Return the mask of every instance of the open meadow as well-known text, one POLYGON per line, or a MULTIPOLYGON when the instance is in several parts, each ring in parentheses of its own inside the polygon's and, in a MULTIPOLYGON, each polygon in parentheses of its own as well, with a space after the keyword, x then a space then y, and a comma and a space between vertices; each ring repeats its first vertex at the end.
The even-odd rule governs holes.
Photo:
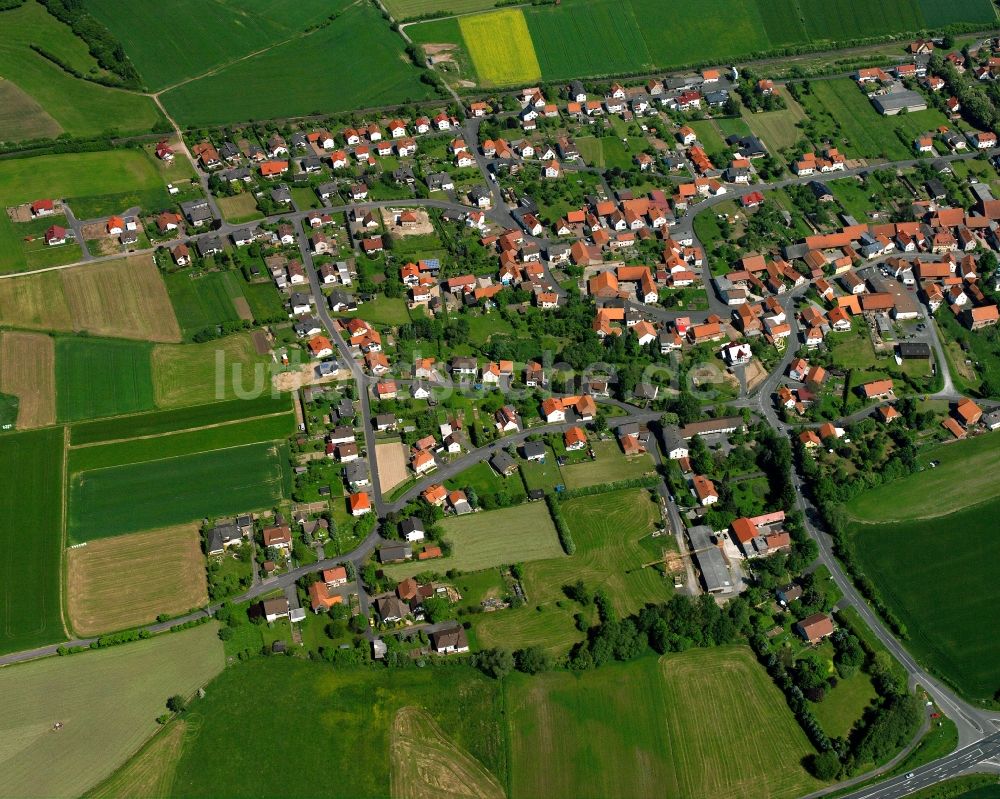
POLYGON ((171 345, 163 344, 153 347, 152 361, 155 404, 160 408, 207 403, 241 397, 255 397, 271 393, 271 359, 257 354, 250 331, 200 344, 171 345))
POLYGON ((194 278, 192 272, 186 270, 168 275, 164 279, 169 297, 185 339, 190 340, 194 334, 227 322, 235 322, 241 318, 237 310, 236 301, 245 301, 242 289, 242 278, 232 271, 206 273, 194 278))
POLYGON ((145 641, 62 658, 50 658, 0 669, 0 692, 4 697, 5 712, 0 720, 0 733, 6 745, 0 750, 0 771, 4 776, 0 797, 71 797, 78 796, 117 769, 157 730, 156 717, 165 711, 166 698, 174 694, 189 696, 216 676, 224 666, 223 647, 213 622, 186 631, 158 636, 145 641), (57 732, 51 728, 56 721, 63 725, 57 732))
POLYGON ((571 464, 561 468, 561 472, 568 490, 639 477, 654 471, 655 467, 649 454, 626 457, 621 451, 615 440, 607 441, 594 441, 592 445, 596 456, 595 461, 586 461, 576 464, 571 464))
POLYGON ((56 342, 56 372, 57 416, 60 421, 72 421, 148 410, 153 407, 153 388, 149 344, 113 339, 93 339, 86 337, 59 337, 56 342))
POLYGON ((198 125, 342 111, 428 99, 434 95, 431 86, 420 81, 419 71, 405 56, 403 39, 395 34, 373 5, 361 3, 348 6, 337 18, 306 36, 290 40, 165 92, 161 99, 167 109, 181 124, 198 125), (366 65, 363 77, 356 74, 358 63, 366 65), (253 92, 243 91, 246 86, 253 86, 253 92))
POLYGON ((55 423, 56 416, 55 397, 55 350, 53 338, 43 334, 15 332, 0 333, 0 392, 17 396, 19 400, 17 423, 18 430, 50 425, 55 423))
POLYGON ((63 463, 63 429, 54 427, 35 431, 12 433, 0 437, 0 473, 9 477, 0 484, 0 508, 4 508, 4 522, 0 527, 0 548, 4 578, 0 585, 0 652, 17 651, 61 640, 65 637, 60 608, 60 563, 62 547, 63 463))
POLYGON ((554 672, 529 677, 514 673, 504 685, 511 736, 511 797, 517 799, 545 796, 554 799, 587 796, 643 797, 661 795, 685 799, 757 799, 765 783, 770 799, 794 798, 820 786, 801 766, 801 760, 813 750, 778 690, 747 647, 708 648, 657 658, 649 656, 580 673, 554 672), (744 742, 738 757, 733 757, 733 742, 744 742))
POLYGON ((440 522, 444 538, 453 544, 453 552, 450 557, 429 562, 414 561, 386 566, 383 571, 392 579, 399 580, 431 567, 441 571, 452 569, 475 571, 505 564, 561 557, 563 552, 545 502, 534 502, 503 509, 476 513, 459 517, 448 517, 440 522))
POLYGON ((538 645, 557 655, 562 655, 584 635, 575 626, 573 615, 581 609, 567 600, 562 588, 582 580, 588 591, 607 590, 617 612, 624 615, 636 612, 646 604, 665 602, 673 592, 672 583, 651 567, 643 568, 643 564, 662 558, 663 548, 674 548, 672 537, 653 539, 648 536, 659 519, 659 508, 644 489, 629 489, 573 499, 562 503, 562 510, 577 548, 573 556, 524 563, 523 585, 527 600, 523 607, 476 616, 475 625, 477 637, 483 646, 523 647, 538 645))
MULTIPOLYGON (((193 705, 186 720, 191 725, 169 794, 175 797, 220 795, 220 785, 225 795, 304 795, 347 798, 391 796, 394 768, 413 769, 413 761, 397 762, 392 753, 393 730, 398 723, 409 725, 416 721, 423 730, 433 721, 435 737, 410 741, 416 748, 433 745, 437 753, 433 762, 448 761, 449 768, 457 765, 484 785, 503 784, 507 769, 499 685, 466 666, 391 671, 329 667, 320 663, 288 658, 260 658, 231 666, 208 687, 206 697, 193 705), (254 741, 268 741, 268 768, 260 768, 260 755, 254 741), (235 742, 224 758, 218 756, 219 740, 235 742), (337 777, 317 780, 316 763, 337 777), (267 706, 245 700, 247 696, 268 696, 267 706), (407 708, 400 723, 397 713, 407 708), (335 739, 344 745, 330 746, 335 739)), ((445 791, 417 794, 421 797, 470 795, 445 791)), ((424 778, 447 781, 447 773, 433 772, 424 778)), ((480 794, 485 799, 495 796, 493 792, 480 794)))
POLYGON ((69 538, 75 543, 153 528, 175 525, 207 517, 271 507, 287 495, 290 481, 287 446, 270 443, 259 443, 249 445, 82 472, 74 476, 69 485, 69 538))
POLYGON ((68 550, 67 609, 72 630, 79 636, 92 636, 151 623, 160 614, 175 616, 205 605, 208 600, 200 535, 196 524, 186 525, 96 540, 68 550))
POLYGON ((0 74, 21 91, 7 91, 2 95, 16 103, 13 108, 0 102, 0 141, 16 141, 37 136, 52 136, 64 132, 74 136, 94 136, 114 130, 124 134, 146 133, 165 121, 152 100, 135 93, 107 87, 75 77, 32 49, 31 44, 43 45, 46 50, 82 73, 100 75, 102 71, 82 40, 76 37, 70 28, 48 13, 40 3, 29 0, 18 8, 0 12, 0 25, 4 32, 0 45, 0 74), (27 114, 24 124, 16 114, 19 109, 27 114))
POLYGON ((805 111, 787 92, 784 97, 787 107, 781 110, 752 113, 744 109, 743 117, 752 132, 759 137, 772 152, 794 146, 803 136, 802 130, 796 126, 805 118, 805 111))

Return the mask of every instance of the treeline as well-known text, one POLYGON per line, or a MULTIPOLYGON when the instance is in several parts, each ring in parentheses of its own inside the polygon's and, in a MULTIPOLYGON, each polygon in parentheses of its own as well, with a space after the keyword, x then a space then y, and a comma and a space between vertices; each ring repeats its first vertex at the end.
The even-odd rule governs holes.
POLYGON ((12 10, 18 8, 24 4, 25 0, 0 0, 0 12, 5 11, 12 10))
POLYGON ((90 53, 102 68, 117 76, 121 86, 138 90, 142 85, 141 78, 126 54, 122 45, 105 26, 88 13, 82 0, 39 0, 52 15, 70 27, 76 35, 86 43, 90 53))
POLYGON ((608 483, 596 484, 575 489, 570 489, 555 495, 559 501, 563 501, 574 498, 601 494, 619 490, 634 488, 644 488, 648 489, 656 487, 660 483, 660 478, 655 476, 646 476, 615 481, 608 483))
POLYGON ((548 508, 562 546, 564 551, 567 555, 573 555, 576 550, 576 545, 559 505, 559 501, 554 494, 549 493, 545 497, 548 508))
POLYGON ((61 69, 76 78, 90 81, 95 83, 113 88, 120 88, 124 85, 118 77, 110 78, 105 76, 85 74, 57 56, 57 55, 32 42, 29 46, 35 52, 53 63, 61 69))

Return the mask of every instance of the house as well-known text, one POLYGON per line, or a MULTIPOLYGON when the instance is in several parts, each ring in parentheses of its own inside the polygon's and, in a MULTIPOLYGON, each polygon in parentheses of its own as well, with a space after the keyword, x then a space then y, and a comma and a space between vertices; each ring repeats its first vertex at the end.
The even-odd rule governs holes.
POLYGON ((564 432, 564 443, 566 451, 575 451, 583 449, 587 447, 587 438, 586 434, 582 428, 575 426, 564 432))
MULTIPOLYGON (((394 594, 389 594, 375 599, 376 611, 379 617, 384 624, 393 624, 402 621, 406 616, 410 614, 410 608, 394 594)), ((383 551, 380 550, 380 557, 383 551)))
POLYGON ((346 585, 348 581, 347 569, 343 566, 337 566, 330 569, 324 570, 322 574, 323 582, 329 587, 334 588, 346 585))
POLYGON ((433 506, 439 506, 443 505, 447 497, 447 492, 443 485, 435 484, 425 489, 421 494, 422 498, 429 504, 433 506))
POLYGON ((469 646, 465 630, 461 625, 457 625, 431 633, 430 640, 432 649, 439 654, 465 653, 469 651, 469 646))
POLYGON ((472 513, 473 509, 468 501, 466 494, 460 490, 455 490, 448 493, 448 503, 456 515, 464 515, 472 513))
POLYGON ((404 540, 411 543, 417 541, 425 540, 425 529, 423 521, 418 517, 412 517, 402 521, 399 526, 399 531, 404 540))
POLYGON ((50 199, 41 199, 33 202, 30 207, 32 217, 37 218, 52 215, 54 212, 54 202, 50 199))
MULTIPOLYGON (((329 585, 321 581, 317 581, 310 585, 309 590, 310 606, 314 613, 319 613, 328 611, 335 605, 343 603, 343 597, 338 594, 331 594, 329 585)), ((344 567, 336 567, 341 569, 344 567)))
POLYGON ((234 521, 215 525, 207 534, 206 550, 209 555, 221 555, 226 549, 242 545, 245 536, 243 531, 234 521))
POLYGON ((979 422, 983 413, 980 407, 973 401, 967 398, 964 398, 958 402, 954 410, 955 415, 958 419, 965 427, 969 427, 979 422))
POLYGON ((707 506, 713 504, 718 501, 719 496, 714 484, 710 479, 703 475, 695 475, 692 479, 692 492, 702 506, 707 506))
POLYGON ((524 458, 529 461, 535 461, 544 462, 547 450, 543 442, 536 441, 525 441, 521 447, 521 453, 524 458))
POLYGON ((178 266, 185 266, 191 263, 190 251, 186 244, 182 243, 175 246, 171 251, 172 258, 178 266))
POLYGON ((371 511, 371 503, 370 498, 367 492, 360 492, 349 495, 349 507, 353 517, 358 517, 363 516, 371 511))
POLYGON ((284 597, 279 597, 265 600, 261 603, 262 613, 268 623, 272 623, 281 618, 288 618, 290 614, 290 607, 288 599, 284 597))
POLYGON ((794 631, 810 644, 816 644, 833 634, 834 630, 833 622, 830 616, 824 613, 815 613, 797 622, 794 626, 794 631))
POLYGON ((292 544, 291 537, 291 532, 289 526, 273 526, 263 529, 262 534, 263 544, 266 549, 274 549, 290 553, 292 544))
POLYGON ((400 562, 412 558, 412 549, 409 544, 395 543, 387 543, 378 550, 379 561, 382 563, 400 562))
POLYGON ((893 381, 890 379, 872 381, 861 385, 861 392, 865 399, 869 400, 873 399, 884 400, 893 398, 893 381))

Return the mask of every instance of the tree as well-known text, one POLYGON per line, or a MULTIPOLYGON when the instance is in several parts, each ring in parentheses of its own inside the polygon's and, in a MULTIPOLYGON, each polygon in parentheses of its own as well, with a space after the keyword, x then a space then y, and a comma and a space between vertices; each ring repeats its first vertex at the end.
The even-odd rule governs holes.
POLYGON ((502 648, 492 648, 477 653, 473 658, 473 665, 485 674, 495 679, 501 679, 508 674, 514 667, 514 658, 510 651, 502 648))
POLYGON ((169 697, 166 703, 167 709, 174 713, 181 713, 186 710, 187 704, 183 696, 175 694, 169 697))
POLYGON ((514 659, 516 667, 521 672, 532 675, 540 672, 549 670, 552 664, 550 656, 545 650, 538 646, 533 646, 525 649, 517 650, 514 654, 514 659))
POLYGON ((830 750, 810 755, 807 759, 806 765, 808 770, 818 779, 824 781, 830 781, 836 778, 840 771, 841 765, 836 752, 830 750))

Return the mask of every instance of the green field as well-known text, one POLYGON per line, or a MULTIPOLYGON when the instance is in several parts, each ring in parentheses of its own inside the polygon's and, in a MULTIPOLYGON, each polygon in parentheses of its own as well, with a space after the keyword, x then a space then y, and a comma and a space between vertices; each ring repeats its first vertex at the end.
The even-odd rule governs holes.
POLYGON ((155 411, 112 420, 99 420, 74 424, 70 429, 70 445, 76 447, 87 444, 158 435, 241 420, 253 417, 285 412, 291 409, 291 394, 274 396, 264 395, 255 399, 232 400, 162 411, 155 411))
POLYGON ((209 272, 194 278, 188 270, 164 276, 164 280, 179 324, 186 339, 198 332, 225 322, 239 321, 240 317, 233 301, 244 297, 241 278, 233 272, 209 272))
MULTIPOLYGON (((116 205, 113 211, 122 211, 134 203, 126 201, 137 192, 167 196, 164 182, 156 166, 146 153, 136 149, 51 155, 0 161, 0 206, 17 205, 42 198, 66 198, 79 218, 88 218, 93 210, 91 198, 112 196, 126 198, 123 205, 116 205)), ((0 273, 22 271, 30 267, 36 268, 52 264, 39 261, 38 257, 55 258, 55 264, 69 261, 62 253, 77 249, 69 246, 48 248, 40 244, 34 249, 42 250, 29 261, 27 250, 30 246, 21 241, 27 233, 39 234, 52 223, 43 220, 14 224, 5 213, 0 215, 0 273)))
POLYGON ((595 461, 587 461, 562 467, 561 471, 567 489, 576 489, 593 485, 640 477, 655 470, 650 455, 646 454, 626 458, 619 448, 617 441, 608 441, 594 441, 592 445, 596 457, 595 461))
POLYGON ((939 111, 931 109, 888 117, 882 116, 875 110, 866 96, 849 77, 813 82, 811 93, 803 96, 804 109, 810 118, 818 118, 821 133, 831 135, 828 120, 819 116, 825 111, 839 124, 842 137, 833 136, 833 143, 850 157, 869 158, 883 157, 892 160, 902 160, 912 157, 912 140, 921 133, 947 124, 946 118, 939 111))
POLYGON ((290 413, 233 422, 199 430, 175 432, 152 437, 106 444, 98 444, 70 450, 67 473, 71 475, 84 471, 164 459, 269 441, 285 440, 295 431, 294 416, 290 413))
POLYGON ((662 557, 663 548, 675 548, 671 537, 653 539, 648 537, 659 517, 658 507, 644 490, 631 489, 568 500, 561 505, 577 549, 573 556, 532 562, 524 565, 524 588, 528 602, 520 608, 478 616, 476 623, 477 636, 482 645, 519 647, 539 645, 560 656, 584 635, 575 628, 573 614, 581 609, 566 600, 562 588, 581 579, 591 592, 602 588, 607 591, 617 611, 624 615, 638 611, 646 604, 667 601, 673 586, 654 569, 641 566, 662 557))
POLYGON ((1000 485, 995 478, 996 469, 1000 464, 1000 435, 991 433, 962 441, 941 445, 923 450, 920 457, 923 470, 861 494, 847 505, 848 513, 860 521, 869 523, 928 519, 941 516, 1000 497, 1000 485), (937 468, 930 468, 926 465, 933 460, 939 461, 937 468))
POLYGON ((62 658, 54 657, 0 669, 0 687, 6 712, 0 726, 7 746, 0 750, 0 771, 4 776, 2 795, 11 797, 78 796, 118 768, 158 729, 154 718, 165 712, 165 699, 172 694, 190 695, 224 669, 223 649, 214 623, 136 643, 62 658), (64 726, 56 732, 51 728, 58 720, 64 726))
POLYGON ((130 4, 128 14, 121 13, 121 6, 112 0, 85 0, 88 10, 109 29, 120 42, 150 89, 160 90, 181 80, 193 77, 285 40, 301 35, 305 30, 346 6, 346 0, 270 0, 266 3, 249 5, 233 0, 217 0, 208 4, 190 0, 174 0, 169 8, 170 25, 164 25, 164 7, 150 0, 138 0, 130 4))
POLYGON ((806 31, 812 41, 834 41, 871 36, 873 32, 914 31, 924 27, 918 0, 894 0, 882 3, 868 3, 857 0, 797 0, 805 20, 806 31))
POLYGON ((416 561, 385 566, 384 571, 391 579, 400 580, 424 570, 429 567, 441 571, 452 569, 463 571, 476 571, 505 564, 559 557, 563 553, 545 503, 535 502, 508 508, 458 517, 449 517, 440 522, 444 538, 453 544, 453 552, 450 557, 426 563, 416 561))
POLYGON ((489 10, 495 6, 497 0, 389 0, 384 4, 394 18, 398 21, 414 18, 430 13, 439 13, 458 14, 489 10))
POLYGON ((60 427, 8 434, 0 438, 0 474, 7 476, 0 486, 0 506, 5 520, 0 528, 0 546, 3 552, 3 579, 0 591, 0 652, 18 651, 65 639, 60 608, 60 563, 62 548, 62 482, 63 432, 60 427))
POLYGON ((257 354, 250 333, 245 332, 201 344, 159 345, 154 347, 152 356, 154 389, 156 406, 163 408, 208 403, 226 399, 270 395, 271 358, 257 354))
POLYGON ((801 129, 796 126, 805 117, 805 113, 800 105, 792 97, 785 95, 787 107, 782 110, 753 113, 744 110, 745 120, 751 131, 761 139, 767 147, 774 151, 794 146, 803 136, 801 129))
POLYGON ((170 796, 315 796, 352 798, 389 796, 393 759, 390 755, 390 738, 397 712, 404 707, 418 707, 428 712, 451 742, 467 751, 504 783, 507 769, 498 685, 467 667, 385 670, 337 668, 296 658, 260 658, 230 667, 208 687, 206 698, 196 703, 188 715, 196 730, 187 737, 172 786, 170 796), (225 756, 219 757, 219 741, 235 743, 225 756), (266 767, 262 767, 260 742, 267 741, 266 767), (248 696, 268 697, 266 703, 245 701, 248 696), (320 762, 324 776, 316 773, 320 762))
POLYGON ((149 345, 141 342, 83 337, 59 337, 56 342, 56 368, 57 416, 60 421, 71 421, 143 411, 153 408, 153 388, 149 345))
POLYGON ((799 764, 812 749, 776 687, 748 649, 739 646, 714 649, 696 649, 662 658, 646 657, 627 663, 616 663, 583 673, 552 672, 528 678, 515 673, 504 686, 511 730, 511 799, 543 797, 645 797, 656 795, 680 799, 755 799, 765 794, 772 799, 797 797, 820 786, 799 764), (740 749, 740 756, 734 756, 734 744, 740 749))
POLYGON ((262 443, 85 472, 74 476, 69 487, 69 536, 74 543, 148 529, 163 527, 208 517, 269 507, 280 501, 288 492, 290 480, 287 446, 262 443))
MULTIPOLYGON (((992 697, 1000 686, 1000 660, 996 656, 996 640, 989 622, 1000 595, 995 566, 1000 560, 1000 537, 996 523, 1000 500, 994 499, 968 509, 954 512, 937 520, 916 520, 876 524, 853 523, 849 532, 860 568, 877 586, 881 598, 904 623, 908 632, 907 646, 921 662, 954 684, 964 695, 977 699, 992 697)), ((967 474, 975 474, 973 467, 968 467, 967 474)))
MULTIPOLYGON (((26 110, 39 109, 63 131, 73 136, 93 136, 114 130, 124 134, 144 133, 165 122, 152 100, 135 93, 110 88, 74 77, 29 47, 36 43, 85 74, 98 74, 102 72, 88 51, 87 45, 66 26, 49 14, 39 3, 30 0, 18 9, 0 12, 0 22, 5 34, 0 42, 0 74, 18 87, 30 103, 21 107, 26 110)), ((48 121, 43 129, 38 127, 40 118, 36 110, 24 128, 16 117, 0 128, 0 140, 14 141, 36 135, 59 134, 48 121)), ((0 110, 0 124, 4 117, 4 110, 0 110)))
POLYGON ((939 26, 958 21, 979 22, 995 26, 997 16, 992 4, 987 0, 919 0, 919 5, 925 21, 928 26, 939 26))
POLYGON ((431 87, 419 81, 419 72, 405 57, 402 38, 393 33, 373 5, 352 4, 336 20, 306 37, 287 42, 164 93, 161 99, 169 112, 183 124, 197 125, 341 111, 427 99, 433 96, 431 87), (366 65, 363 77, 356 73, 358 63, 366 65), (355 76, 323 80, 324 75, 355 76), (248 85, 253 85, 253 92, 242 91, 248 85))

